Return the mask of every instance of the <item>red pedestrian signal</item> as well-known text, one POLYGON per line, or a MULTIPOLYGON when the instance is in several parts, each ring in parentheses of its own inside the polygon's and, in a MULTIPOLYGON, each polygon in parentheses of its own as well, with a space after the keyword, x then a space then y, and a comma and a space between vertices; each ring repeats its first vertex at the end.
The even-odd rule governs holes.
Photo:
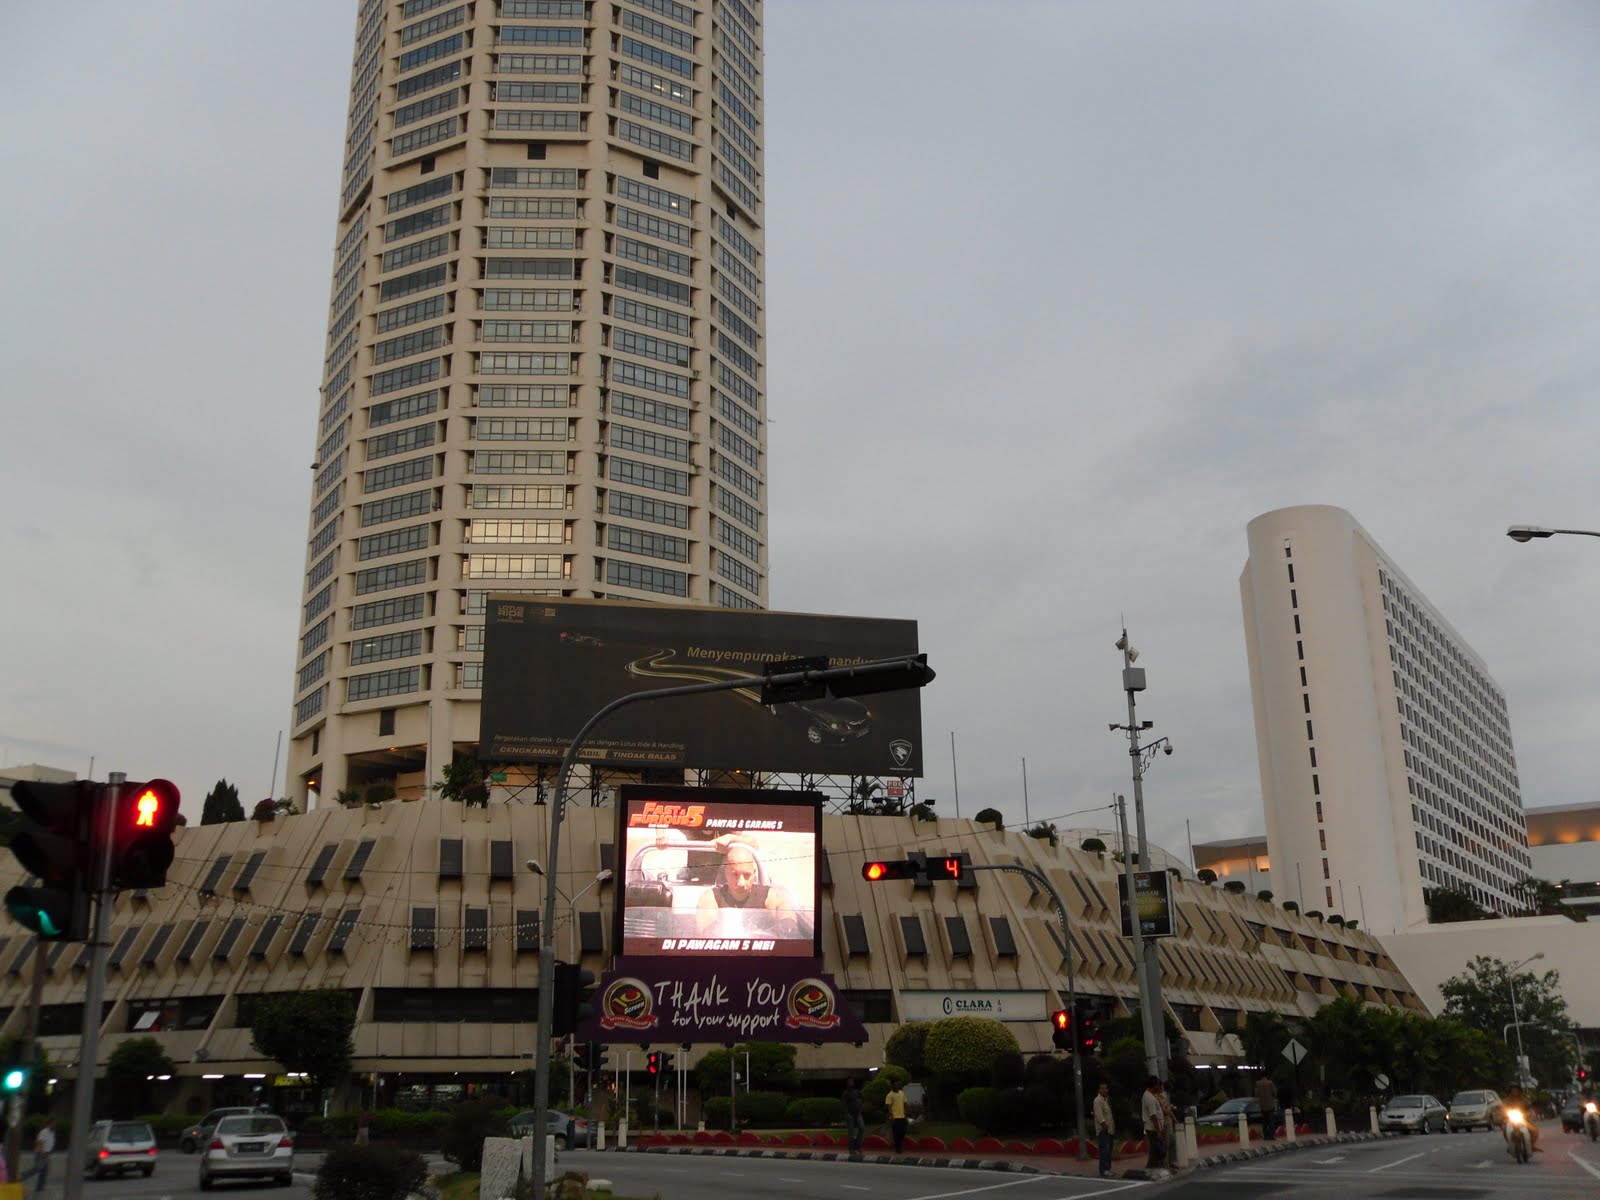
POLYGON ((163 778, 141 783, 122 784, 113 824, 111 855, 111 883, 114 888, 158 888, 163 886, 175 853, 172 837, 176 824, 180 797, 176 786, 163 778))
POLYGON ((1053 1045, 1058 1049, 1067 1050, 1072 1049, 1072 1016, 1069 1010, 1054 1010, 1050 1018, 1053 1029, 1052 1038, 1053 1045))

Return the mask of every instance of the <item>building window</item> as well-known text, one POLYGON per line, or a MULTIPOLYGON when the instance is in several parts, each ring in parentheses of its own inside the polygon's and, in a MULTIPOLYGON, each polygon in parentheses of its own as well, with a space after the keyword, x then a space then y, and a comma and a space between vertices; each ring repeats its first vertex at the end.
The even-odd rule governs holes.
POLYGON ((863 956, 870 956, 870 947, 867 935, 864 917, 860 914, 840 914, 844 935, 846 957, 863 956))
POLYGON ((927 947, 919 914, 901 915, 899 920, 902 938, 907 956, 927 956, 927 947))

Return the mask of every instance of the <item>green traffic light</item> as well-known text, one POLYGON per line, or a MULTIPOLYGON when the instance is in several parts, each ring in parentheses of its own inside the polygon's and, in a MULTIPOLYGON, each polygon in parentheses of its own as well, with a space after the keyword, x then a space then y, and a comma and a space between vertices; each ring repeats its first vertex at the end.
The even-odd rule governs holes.
POLYGON ((27 1072, 20 1068, 11 1068, 4 1073, 3 1078, 0 1078, 0 1084, 6 1092, 17 1092, 23 1089, 27 1080, 27 1072))

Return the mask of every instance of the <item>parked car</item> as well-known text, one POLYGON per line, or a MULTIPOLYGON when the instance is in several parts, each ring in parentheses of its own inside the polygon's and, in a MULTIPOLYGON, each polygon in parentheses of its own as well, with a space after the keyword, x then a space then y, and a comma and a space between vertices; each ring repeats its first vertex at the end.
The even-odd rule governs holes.
POLYGON ((103 1120, 94 1124, 88 1135, 84 1171, 88 1178, 100 1179, 112 1174, 120 1175, 130 1171, 140 1171, 146 1178, 152 1175, 159 1160, 155 1133, 147 1123, 103 1120))
POLYGON ((1560 1118, 1563 1132, 1582 1133, 1583 1129, 1585 1097, 1579 1094, 1574 1094, 1567 1099, 1560 1111, 1560 1118))
POLYGON ((211 1110, 204 1118, 183 1130, 180 1139, 180 1149, 186 1154, 195 1152, 204 1142, 210 1140, 209 1135, 221 1119, 227 1116, 250 1115, 258 1110, 248 1107, 223 1107, 211 1110))
POLYGON ((282 1187, 293 1183, 294 1146, 292 1137, 284 1120, 275 1114, 256 1112, 248 1115, 231 1115, 221 1119, 200 1151, 199 1186, 203 1191, 212 1189, 217 1179, 272 1178, 282 1187))
POLYGON ((1254 1097, 1242 1097, 1227 1100, 1212 1112, 1197 1118, 1197 1124, 1230 1128, 1236 1128, 1239 1116, 1243 1113, 1252 1124, 1259 1124, 1262 1116, 1260 1102, 1254 1097))
POLYGON ((1449 1131, 1469 1130, 1480 1125, 1487 1131, 1499 1126, 1505 1121, 1503 1105, 1497 1093, 1490 1089, 1458 1092, 1450 1101, 1447 1122, 1449 1131))
POLYGON ((1416 1132, 1425 1134, 1446 1128, 1448 1112, 1444 1104, 1431 1095, 1404 1095, 1391 1098, 1378 1115, 1380 1131, 1416 1132))
MULTIPOLYGON (((586 1148, 590 1145, 589 1123, 586 1118, 578 1117, 556 1110, 548 1110, 547 1115, 547 1133, 555 1136, 566 1148, 571 1149, 581 1146, 586 1148)), ((508 1123, 513 1136, 522 1137, 531 1133, 535 1114, 531 1109, 517 1114, 508 1123)))

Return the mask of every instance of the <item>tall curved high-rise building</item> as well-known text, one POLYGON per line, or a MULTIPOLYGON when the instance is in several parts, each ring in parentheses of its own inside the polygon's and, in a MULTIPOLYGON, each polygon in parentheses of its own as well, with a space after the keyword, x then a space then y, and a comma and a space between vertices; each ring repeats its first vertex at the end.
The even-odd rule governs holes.
POLYGON ((1439 888, 1461 893, 1494 915, 1526 910, 1522 881, 1533 872, 1505 694, 1474 649, 1350 514, 1334 506, 1305 505, 1259 514, 1248 526, 1249 558, 1240 579, 1273 891, 1305 909, 1356 919, 1379 935, 1427 923, 1426 893, 1439 888))
POLYGON ((762 24, 760 0, 364 0, 357 17, 346 154, 339 196, 292 716, 288 790, 297 800, 392 787, 419 795, 478 734, 485 596, 492 591, 762 608, 766 606, 762 24))

